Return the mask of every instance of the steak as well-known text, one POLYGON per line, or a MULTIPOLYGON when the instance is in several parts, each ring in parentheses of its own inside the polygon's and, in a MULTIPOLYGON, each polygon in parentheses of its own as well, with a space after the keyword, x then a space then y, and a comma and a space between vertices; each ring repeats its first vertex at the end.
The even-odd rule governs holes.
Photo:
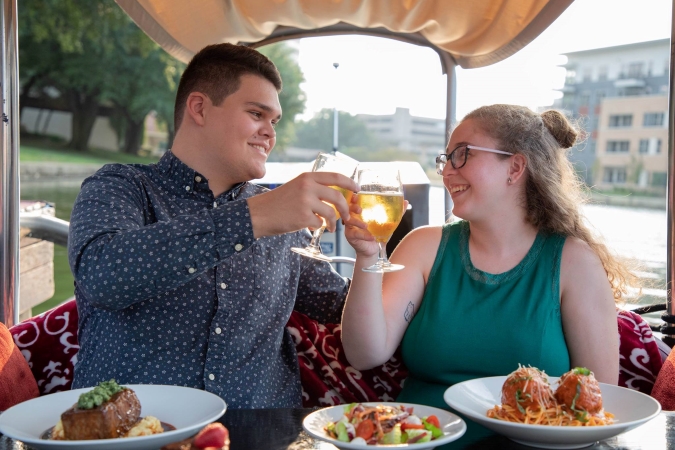
POLYGON ((80 409, 76 404, 61 415, 61 419, 66 440, 85 440, 118 438, 127 433, 138 421, 140 417, 141 405, 134 391, 130 389, 125 389, 113 395, 110 399, 99 406, 92 409, 80 409))

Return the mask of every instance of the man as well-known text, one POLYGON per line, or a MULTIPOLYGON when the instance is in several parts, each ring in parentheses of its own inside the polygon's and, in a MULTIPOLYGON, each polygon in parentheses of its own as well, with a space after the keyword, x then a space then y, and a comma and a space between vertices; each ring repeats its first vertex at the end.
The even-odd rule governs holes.
POLYGON ((342 217, 350 217, 347 203, 333 185, 356 191, 358 186, 348 178, 335 173, 306 173, 271 191, 248 182, 265 175, 265 162, 276 141, 275 126, 281 117, 279 73, 269 59, 248 47, 220 44, 206 47, 195 56, 182 75, 177 94, 175 113, 176 134, 173 148, 155 165, 107 165, 85 181, 72 212, 69 242, 69 260, 74 277, 79 319, 80 350, 72 388, 86 387, 114 377, 120 383, 174 384, 199 388, 218 394, 233 408, 293 407, 301 405, 301 392, 295 347, 284 327, 294 308, 322 322, 338 322, 348 285, 329 265, 292 253, 290 247, 304 247, 310 238, 304 227, 320 227, 324 216, 331 231, 335 228, 335 212, 325 202, 335 205, 342 217))

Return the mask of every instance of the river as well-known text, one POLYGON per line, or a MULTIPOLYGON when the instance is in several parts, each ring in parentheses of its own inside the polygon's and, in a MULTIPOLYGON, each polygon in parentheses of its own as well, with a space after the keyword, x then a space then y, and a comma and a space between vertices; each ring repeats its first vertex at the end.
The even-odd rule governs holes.
MULTIPOLYGON (((639 274, 647 284, 639 303, 644 304, 665 302, 666 252, 667 221, 666 210, 597 205, 584 206, 584 213, 590 225, 602 236, 609 247, 618 255, 637 262, 640 267, 639 274)), ((63 182, 61 183, 26 183, 21 185, 21 199, 42 200, 54 203, 57 217, 69 221, 73 204, 79 190, 79 182, 63 182)), ((66 248, 55 245, 54 265, 55 269, 55 294, 53 298, 34 309, 35 314, 50 308, 73 295, 73 279, 68 266, 66 248)), ((444 188, 431 187, 429 202, 429 224, 442 224, 445 220, 443 202, 444 188)))

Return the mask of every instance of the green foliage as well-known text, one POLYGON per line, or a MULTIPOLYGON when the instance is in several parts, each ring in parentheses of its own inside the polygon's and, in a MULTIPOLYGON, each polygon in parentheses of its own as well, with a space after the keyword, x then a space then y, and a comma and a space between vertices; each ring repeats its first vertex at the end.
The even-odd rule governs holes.
POLYGON ((113 119, 121 141, 127 140, 129 127, 142 127, 143 118, 152 110, 157 110, 160 120, 172 125, 172 113, 176 87, 183 67, 148 38, 112 0, 22 0, 19 15, 21 74, 22 94, 43 97, 59 96, 74 112, 73 138, 78 131, 87 134, 80 140, 86 142, 91 129, 91 123, 78 126, 75 122, 83 119, 77 112, 97 111, 99 107, 112 105, 115 110, 113 119), (83 109, 86 104, 95 104, 94 109, 83 109))
MULTIPOLYGON (((316 149, 324 151, 331 151, 333 146, 333 130, 334 126, 333 111, 329 109, 323 109, 308 121, 296 123, 297 131, 297 139, 294 145, 301 148, 316 149)), ((347 153, 349 148, 353 151, 360 150, 372 150, 382 146, 367 128, 365 124, 356 117, 348 113, 340 111, 338 115, 338 144, 339 150, 347 153)))
POLYGON ((295 117, 304 111, 306 99, 304 92, 300 87, 300 84, 305 81, 304 76, 296 60, 295 50, 287 44, 283 43, 276 43, 257 49, 263 54, 273 61, 280 73, 283 83, 283 88, 279 95, 279 98, 282 109, 282 119, 278 124, 276 129, 277 133, 277 141, 276 148, 281 151, 290 144, 295 138, 295 117))

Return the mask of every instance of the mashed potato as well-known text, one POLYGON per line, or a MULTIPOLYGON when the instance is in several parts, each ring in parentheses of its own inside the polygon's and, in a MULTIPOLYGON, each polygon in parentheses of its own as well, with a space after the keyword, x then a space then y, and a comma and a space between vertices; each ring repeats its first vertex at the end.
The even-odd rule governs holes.
MULTIPOLYGON (((124 437, 133 437, 148 436, 161 433, 164 431, 160 421, 156 418, 152 416, 147 416, 141 420, 133 427, 129 431, 124 437)), ((51 440, 65 440, 65 436, 61 420, 59 420, 52 431, 51 440)))

